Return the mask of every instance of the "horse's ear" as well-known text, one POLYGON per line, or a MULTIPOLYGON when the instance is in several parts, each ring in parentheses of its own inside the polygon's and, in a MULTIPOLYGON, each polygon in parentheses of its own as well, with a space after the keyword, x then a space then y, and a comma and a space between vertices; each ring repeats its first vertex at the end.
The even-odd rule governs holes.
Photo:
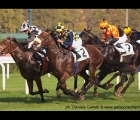
POLYGON ((9 36, 6 38, 10 38, 10 36, 9 36))
POLYGON ((86 28, 84 28, 84 31, 86 31, 86 28))
POLYGON ((92 26, 89 30, 90 32, 92 30, 92 26))
POLYGON ((88 28, 88 29, 89 33, 92 29, 92 27, 88 28))

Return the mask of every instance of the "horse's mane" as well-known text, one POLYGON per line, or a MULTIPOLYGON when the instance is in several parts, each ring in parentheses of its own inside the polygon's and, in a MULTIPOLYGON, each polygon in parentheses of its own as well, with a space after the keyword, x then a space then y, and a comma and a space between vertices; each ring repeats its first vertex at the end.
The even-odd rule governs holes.
POLYGON ((27 49, 23 47, 23 45, 19 42, 21 41, 19 41, 14 37, 11 38, 9 35, 6 39, 12 39, 13 42, 17 44, 16 45, 24 52, 28 50, 27 49))
POLYGON ((107 47, 99 38, 98 36, 93 34, 91 31, 91 30, 84 29, 79 35, 82 39, 82 44, 84 45, 85 44, 89 44, 93 45, 98 48, 101 49, 104 47, 104 49, 107 47), (84 35, 84 39, 83 37, 84 35), (89 39, 88 40, 88 38, 89 38, 89 39))
POLYGON ((69 50, 67 50, 65 46, 60 43, 58 43, 55 39, 53 35, 53 30, 49 28, 48 28, 44 31, 46 32, 53 37, 53 38, 55 42, 58 46, 59 50, 64 53, 69 52, 69 50))
MULTIPOLYGON (((109 45, 105 45, 98 37, 98 36, 93 34, 91 31, 92 30, 88 30, 84 29, 85 30, 81 32, 79 36, 81 37, 83 44, 83 45, 86 44, 91 44, 92 45, 101 51, 101 53, 105 56, 112 55, 110 56, 115 56, 116 53, 118 53, 114 47, 114 45, 110 44, 109 45)), ((106 57, 107 59, 109 58, 107 57, 106 57)))
POLYGON ((13 41, 17 44, 18 44, 18 42, 15 37, 13 37, 13 41))
POLYGON ((28 50, 24 47, 22 43, 15 38, 13 38, 13 42, 15 42, 20 49, 24 52, 28 50))

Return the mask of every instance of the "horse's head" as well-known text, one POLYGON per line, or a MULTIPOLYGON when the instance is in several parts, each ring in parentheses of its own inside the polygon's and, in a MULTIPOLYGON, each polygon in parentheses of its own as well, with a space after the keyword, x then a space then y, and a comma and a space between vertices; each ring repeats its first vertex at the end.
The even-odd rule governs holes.
POLYGON ((15 38, 13 36, 12 39, 9 35, 8 37, 0 42, 0 55, 4 55, 8 53, 10 53, 14 51, 16 46, 15 41, 17 42, 15 38))
POLYGON ((44 39, 46 39, 46 37, 51 33, 49 32, 45 32, 43 31, 42 33, 35 38, 33 44, 32 43, 32 48, 37 51, 40 49, 41 44, 44 39))
POLYGON ((82 44, 85 45, 83 44, 88 44, 95 45, 95 46, 99 45, 103 46, 104 45, 98 37, 91 32, 91 29, 85 29, 79 34, 81 35, 79 35, 82 40, 82 44))
POLYGON ((42 47, 46 47, 46 48, 51 45, 52 42, 51 41, 53 38, 51 34, 52 34, 52 32, 50 29, 49 31, 45 32, 47 31, 43 31, 40 35, 38 35, 36 39, 35 37, 33 44, 32 43, 32 48, 37 51, 42 47))

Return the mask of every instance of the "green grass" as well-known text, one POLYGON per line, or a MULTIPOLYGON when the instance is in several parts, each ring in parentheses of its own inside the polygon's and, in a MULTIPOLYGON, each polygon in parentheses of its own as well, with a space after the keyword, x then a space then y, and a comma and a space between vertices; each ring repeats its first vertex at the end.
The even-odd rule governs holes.
MULTIPOLYGON (((48 75, 47 74, 43 76, 42 77, 42 82, 44 90, 45 88, 49 90, 49 93, 44 93, 45 103, 41 103, 40 96, 41 95, 38 95, 32 96, 28 94, 27 96, 25 93, 25 81, 21 76, 20 74, 16 74, 10 73, 10 78, 6 79, 6 89, 2 91, 2 80, 0 80, 0 86, 1 84, 0 91, 0 111, 139 111, 140 109, 140 90, 138 90, 138 76, 137 74, 135 80, 123 95, 123 96, 119 98, 115 97, 113 93, 114 89, 114 87, 109 89, 110 90, 105 90, 101 88, 98 88, 98 91, 99 95, 97 98, 93 97, 93 88, 92 88, 88 91, 87 92, 85 96, 85 100, 81 101, 76 100, 76 99, 71 96, 64 95, 62 91, 60 89, 60 91, 62 97, 58 99, 56 96, 55 90, 57 82, 57 80, 54 76, 48 77, 48 75)), ((67 87, 71 89, 73 89, 73 77, 72 77, 67 80, 67 87)), ((79 89, 82 85, 84 81, 79 76, 78 83, 78 87, 79 89)), ((113 73, 109 75, 101 82, 103 83, 110 78, 113 74, 113 73)), ((38 90, 36 85, 34 81, 34 91, 38 90)), ((116 85, 116 79, 111 83, 115 83, 113 84, 116 85)), ((2 78, 2 76, 0 73, 0 78, 2 78)))

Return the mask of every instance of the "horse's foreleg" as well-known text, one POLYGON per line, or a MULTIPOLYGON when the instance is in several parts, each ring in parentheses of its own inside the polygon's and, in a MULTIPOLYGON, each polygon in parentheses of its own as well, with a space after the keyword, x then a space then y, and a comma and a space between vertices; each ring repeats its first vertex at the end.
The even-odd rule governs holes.
POLYGON ((121 75, 121 79, 119 83, 115 86, 114 91, 114 95, 118 97, 118 96, 122 96, 120 95, 121 93, 116 91, 118 91, 118 88, 122 87, 127 78, 126 73, 122 73, 121 75))
MULTIPOLYGON (((58 99, 59 97, 60 99, 61 95, 59 92, 59 86, 57 84, 56 89, 56 95, 58 99)), ((58 80, 59 82, 59 79, 58 80)))
POLYGON ((94 97, 98 97, 98 95, 97 88, 100 87, 104 89, 106 89, 106 86, 100 84, 101 81, 107 76, 109 72, 107 71, 102 70, 96 74, 95 78, 95 82, 93 95, 94 97))
POLYGON ((27 80, 27 84, 29 89, 29 93, 30 95, 34 95, 33 90, 33 80, 27 80))
POLYGON ((43 93, 48 93, 50 92, 46 89, 43 90, 41 78, 39 77, 35 79, 35 81, 39 91, 33 92, 35 94, 40 94, 41 100, 41 102, 44 102, 45 101, 43 95, 43 93))
POLYGON ((121 93, 123 89, 123 84, 121 87, 120 85, 118 92, 121 93))
POLYGON ((122 89, 121 94, 125 93, 125 92, 127 89, 132 83, 133 81, 134 83, 135 77, 135 73, 132 73, 130 76, 129 80, 125 87, 122 89))
POLYGON ((41 102, 45 102, 44 101, 43 93, 48 93, 49 91, 47 89, 43 90, 42 85, 41 79, 39 78, 37 78, 35 79, 36 83, 37 86, 39 91, 33 92, 33 80, 27 80, 27 82, 29 90, 29 94, 32 95, 40 94, 41 100, 41 102))
POLYGON ((78 74, 83 78, 84 78, 84 83, 81 88, 80 91, 84 90, 85 88, 89 83, 89 76, 86 71, 82 71, 82 72, 78 74))
POLYGON ((74 91, 77 92, 78 90, 77 86, 78 74, 77 74, 75 75, 74 76, 74 91))
MULTIPOLYGON (((86 76, 86 77, 85 81, 86 79, 88 83, 89 81, 89 84, 83 87, 86 87, 83 89, 82 90, 80 93, 80 96, 83 96, 95 83, 95 75, 96 69, 92 68, 89 69, 90 76, 87 75, 86 72, 84 72, 86 76), (88 78, 89 78, 89 79, 88 80, 88 78)), ((82 74, 82 73, 81 72, 81 74, 82 74)))
POLYGON ((111 85, 114 86, 114 85, 109 83, 115 78, 120 75, 120 72, 118 70, 107 82, 102 85, 104 86, 108 89, 111 85))
MULTIPOLYGON (((33 80, 27 80, 27 82, 29 90, 29 94, 31 95, 40 94, 39 91, 35 92, 33 92, 33 80)), ((41 102, 44 102, 44 99, 41 95, 41 102)))
POLYGON ((62 77, 60 79, 57 84, 58 90, 60 88, 63 92, 65 95, 77 96, 77 95, 74 91, 69 89, 68 91, 66 83, 65 81, 69 78, 70 78, 70 75, 66 73, 64 73, 62 77))

